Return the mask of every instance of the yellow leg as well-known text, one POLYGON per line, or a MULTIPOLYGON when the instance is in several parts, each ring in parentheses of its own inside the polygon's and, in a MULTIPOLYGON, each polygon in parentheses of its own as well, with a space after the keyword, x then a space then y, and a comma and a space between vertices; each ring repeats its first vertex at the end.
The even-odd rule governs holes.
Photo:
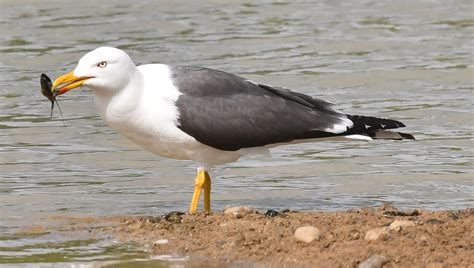
POLYGON ((203 169, 199 168, 201 169, 198 169, 198 173, 195 179, 195 187, 189 211, 190 214, 193 214, 197 212, 198 205, 202 189, 204 189, 204 210, 207 214, 211 212, 210 198, 211 186, 211 182, 210 177, 207 171, 203 169))
POLYGON ((210 198, 211 192, 211 179, 209 175, 206 170, 205 174, 204 191, 204 212, 209 214, 210 212, 211 214, 211 196, 210 198))

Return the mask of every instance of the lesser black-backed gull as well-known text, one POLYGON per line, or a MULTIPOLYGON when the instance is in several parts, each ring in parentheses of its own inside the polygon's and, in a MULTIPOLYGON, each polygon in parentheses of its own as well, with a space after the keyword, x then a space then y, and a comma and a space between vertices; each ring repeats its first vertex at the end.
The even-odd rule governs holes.
POLYGON ((346 114, 336 111, 331 103, 283 88, 256 83, 226 72, 200 67, 178 67, 161 64, 149 64, 136 66, 132 59, 122 50, 110 47, 100 47, 88 53, 81 58, 73 71, 59 77, 53 82, 53 92, 55 96, 81 86, 89 87, 94 94, 97 108, 100 115, 110 127, 146 149, 158 155, 170 158, 192 160, 199 166, 195 182, 195 188, 189 212, 196 213, 200 194, 204 188, 204 212, 211 212, 210 200, 211 182, 208 170, 211 166, 235 161, 254 149, 265 150, 275 146, 297 142, 308 142, 317 139, 333 137, 346 137, 370 139, 382 138, 395 139, 413 139, 413 135, 386 130, 404 127, 403 123, 394 120, 346 114))

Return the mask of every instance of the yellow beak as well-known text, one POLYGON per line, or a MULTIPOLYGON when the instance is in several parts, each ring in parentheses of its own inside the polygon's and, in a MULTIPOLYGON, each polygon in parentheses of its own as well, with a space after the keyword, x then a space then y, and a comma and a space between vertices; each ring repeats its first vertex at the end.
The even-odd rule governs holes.
POLYGON ((53 83, 52 90, 55 96, 63 94, 72 89, 82 86, 85 81, 90 78, 93 78, 88 76, 82 77, 77 77, 73 75, 73 71, 70 72, 58 77, 53 83))

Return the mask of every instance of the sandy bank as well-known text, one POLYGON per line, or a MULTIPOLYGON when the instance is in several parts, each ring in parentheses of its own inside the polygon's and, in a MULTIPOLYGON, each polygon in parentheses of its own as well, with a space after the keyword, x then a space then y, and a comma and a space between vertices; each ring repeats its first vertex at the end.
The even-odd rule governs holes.
POLYGON ((457 211, 434 211, 416 210, 402 211, 390 206, 384 206, 379 208, 355 209, 343 212, 305 212, 287 211, 278 213, 270 211, 270 213, 241 210, 227 213, 219 212, 208 215, 190 215, 178 213, 172 213, 162 217, 124 217, 116 219, 119 223, 105 228, 102 230, 125 242, 133 241, 148 246, 152 255, 161 255, 166 254, 210 259, 218 263, 251 263, 258 266, 271 267, 366 267, 462 267, 468 267, 474 263, 474 208, 457 211), (302 226, 311 226, 299 230, 296 237, 294 232, 302 226))

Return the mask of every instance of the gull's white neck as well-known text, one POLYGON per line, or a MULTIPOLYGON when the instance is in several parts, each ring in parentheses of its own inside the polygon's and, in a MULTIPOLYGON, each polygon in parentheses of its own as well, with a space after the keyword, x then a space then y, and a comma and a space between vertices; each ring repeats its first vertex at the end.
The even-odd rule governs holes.
POLYGON ((121 117, 126 114, 135 110, 140 101, 143 94, 143 77, 136 67, 133 71, 127 84, 125 85, 120 90, 116 91, 109 90, 100 88, 98 89, 91 87, 95 97, 96 106, 101 117, 108 123, 116 117, 121 117))

